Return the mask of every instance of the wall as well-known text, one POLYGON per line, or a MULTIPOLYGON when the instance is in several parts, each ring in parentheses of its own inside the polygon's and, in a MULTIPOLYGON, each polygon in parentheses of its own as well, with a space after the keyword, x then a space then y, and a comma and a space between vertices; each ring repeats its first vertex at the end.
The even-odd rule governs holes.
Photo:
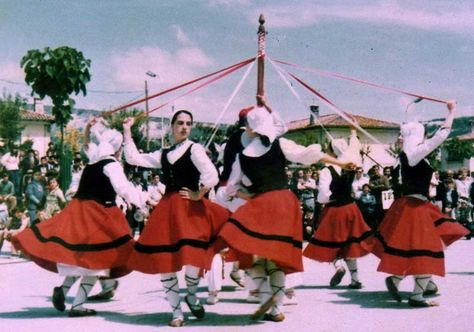
POLYGON ((27 121, 29 122, 23 122, 25 127, 22 132, 20 142, 22 143, 29 139, 33 140, 33 149, 39 151, 40 156, 44 156, 48 147, 50 140, 49 124, 42 122, 27 121))

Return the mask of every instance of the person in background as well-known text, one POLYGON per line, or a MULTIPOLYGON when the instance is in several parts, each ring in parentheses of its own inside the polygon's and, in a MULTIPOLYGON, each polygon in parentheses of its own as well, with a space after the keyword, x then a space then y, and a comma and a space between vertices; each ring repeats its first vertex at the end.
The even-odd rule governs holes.
POLYGON ((18 146, 13 145, 8 153, 2 156, 1 163, 5 168, 9 176, 10 181, 13 183, 17 202, 20 202, 22 197, 21 192, 21 180, 19 168, 20 162, 20 156, 18 146))
POLYGON ((362 167, 357 167, 355 171, 355 175, 354 180, 352 184, 352 187, 353 197, 357 200, 355 201, 359 200, 363 192, 363 187, 364 185, 369 183, 369 178, 364 174, 363 169, 362 167))
POLYGON ((48 188, 44 210, 49 219, 64 208, 66 204, 66 200, 62 190, 60 188, 57 179, 51 176, 48 181, 48 188))
POLYGON ((375 218, 376 202, 375 196, 371 194, 370 190, 370 186, 368 184, 364 184, 362 189, 362 193, 359 198, 358 202, 358 206, 359 206, 364 219, 369 226, 375 231, 377 227, 377 223, 375 218))
POLYGON ((447 189, 443 202, 444 203, 442 212, 448 215, 452 218, 455 218, 456 214, 456 208, 458 204, 459 196, 459 195, 455 187, 455 183, 454 180, 448 180, 446 181, 447 187, 447 189))
MULTIPOLYGON (((11 241, 12 237, 18 234, 27 228, 30 223, 30 219, 27 216, 22 206, 18 206, 13 209, 11 222, 2 230, 0 230, 0 251, 3 246, 4 240, 11 241)), ((13 256, 19 256, 20 252, 12 245, 11 252, 13 256)))
POLYGON ((9 176, 7 172, 6 172, 2 174, 2 179, 0 182, 0 196, 6 203, 10 212, 15 208, 17 204, 17 200, 15 194, 15 190, 13 182, 9 181, 9 176))
POLYGON ((36 220, 36 211, 44 207, 45 202, 46 198, 46 192, 42 182, 42 177, 40 171, 33 172, 33 178, 31 182, 26 185, 25 195, 27 204, 27 208, 30 220, 36 220))
POLYGON ((458 192, 459 197, 469 197, 469 194, 470 188, 473 182, 473 178, 469 176, 469 172, 468 168, 464 167, 463 167, 459 169, 458 178, 454 180, 457 192, 458 192))

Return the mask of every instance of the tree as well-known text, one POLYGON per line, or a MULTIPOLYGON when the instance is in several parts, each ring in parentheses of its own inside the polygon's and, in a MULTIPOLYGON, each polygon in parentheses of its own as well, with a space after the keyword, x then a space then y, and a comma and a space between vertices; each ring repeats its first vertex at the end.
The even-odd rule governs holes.
POLYGON ((7 146, 10 145, 17 140, 20 136, 23 127, 21 124, 21 115, 20 110, 26 106, 26 102, 18 95, 14 96, 4 94, 0 101, 0 137, 4 139, 7 146))
MULTIPOLYGON (((146 116, 143 116, 144 112, 138 109, 132 109, 130 110, 123 110, 117 113, 111 114, 107 112, 104 112, 103 117, 107 122, 110 128, 116 129, 121 132, 123 132, 123 122, 126 118, 131 117, 135 117, 136 119, 134 124, 131 129, 132 129, 132 137, 137 146, 138 149, 146 149, 146 142, 145 131, 143 127, 146 122, 146 116)), ((156 143, 152 145, 155 147, 156 143)))
POLYGON ((474 154, 474 148, 472 142, 466 141, 461 141, 457 138, 449 139, 443 143, 442 147, 446 150, 448 154, 447 159, 451 161, 456 160, 461 160, 471 158, 474 154))
POLYGON ((21 59, 21 65, 25 72, 25 82, 32 87, 33 93, 37 94, 41 99, 47 96, 51 98, 53 104, 52 113, 55 118, 55 123, 60 127, 61 135, 59 154, 60 156, 60 176, 62 188, 65 189, 69 184, 65 180, 70 169, 71 161, 67 159, 63 152, 64 138, 64 130, 65 126, 72 118, 72 109, 74 105, 74 99, 70 98, 71 93, 77 95, 82 92, 84 96, 87 94, 86 85, 90 80, 90 75, 89 71, 91 60, 84 58, 83 54, 75 49, 64 46, 53 50, 47 47, 43 51, 37 50, 29 50, 25 56, 21 59))

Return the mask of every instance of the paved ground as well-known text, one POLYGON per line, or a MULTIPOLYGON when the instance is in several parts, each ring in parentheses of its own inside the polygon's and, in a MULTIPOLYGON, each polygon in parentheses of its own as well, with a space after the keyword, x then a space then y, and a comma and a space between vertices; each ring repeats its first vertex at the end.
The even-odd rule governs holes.
MULTIPOLYGON (((359 269, 364 288, 359 291, 350 290, 342 286, 331 290, 327 284, 333 272, 333 266, 305 260, 304 285, 297 289, 298 305, 283 307, 287 319, 281 323, 250 321, 249 316, 258 306, 245 303, 246 290, 233 288, 231 280, 225 279, 220 302, 213 306, 206 306, 207 315, 203 321, 188 319, 184 330, 197 331, 350 331, 471 331, 473 326, 474 290, 474 241, 461 240, 450 247, 446 254, 447 262, 447 277, 436 279, 442 293, 437 299, 442 305, 436 308, 416 309, 409 308, 406 302, 398 303, 390 299, 385 290, 384 282, 385 274, 375 272, 378 261, 374 256, 365 257, 359 261, 359 269)), ((0 331, 111 331, 153 331, 159 329, 173 329, 166 326, 171 314, 157 276, 134 273, 122 279, 116 295, 111 301, 87 305, 99 312, 98 316, 83 318, 68 318, 66 314, 58 312, 53 308, 50 299, 53 287, 61 283, 61 277, 41 269, 29 261, 8 256, 9 247, 5 245, 0 260, 0 331)), ((412 279, 406 279, 401 285, 405 299, 412 287, 412 279)), ((204 300, 207 294, 205 279, 201 284, 199 296, 204 300)), ((342 284, 346 285, 349 281, 347 274, 342 284)), ((189 314, 184 304, 185 315, 189 314)), ((227 266, 227 276, 231 266, 227 266)), ((75 287, 70 294, 75 294, 75 287)), ((69 304, 73 298, 68 297, 69 304)))

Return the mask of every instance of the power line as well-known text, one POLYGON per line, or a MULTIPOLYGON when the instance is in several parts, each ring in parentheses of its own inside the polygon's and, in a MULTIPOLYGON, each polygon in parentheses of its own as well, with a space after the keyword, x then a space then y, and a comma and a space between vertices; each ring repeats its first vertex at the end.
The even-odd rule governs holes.
MULTIPOLYGON (((127 94, 138 93, 142 91, 140 90, 129 90, 117 91, 99 90, 91 89, 86 91, 89 93, 108 94, 127 94)), ((13 81, 6 79, 4 79, 0 78, 0 81, 10 84, 19 85, 27 87, 28 86, 26 83, 13 81)))

